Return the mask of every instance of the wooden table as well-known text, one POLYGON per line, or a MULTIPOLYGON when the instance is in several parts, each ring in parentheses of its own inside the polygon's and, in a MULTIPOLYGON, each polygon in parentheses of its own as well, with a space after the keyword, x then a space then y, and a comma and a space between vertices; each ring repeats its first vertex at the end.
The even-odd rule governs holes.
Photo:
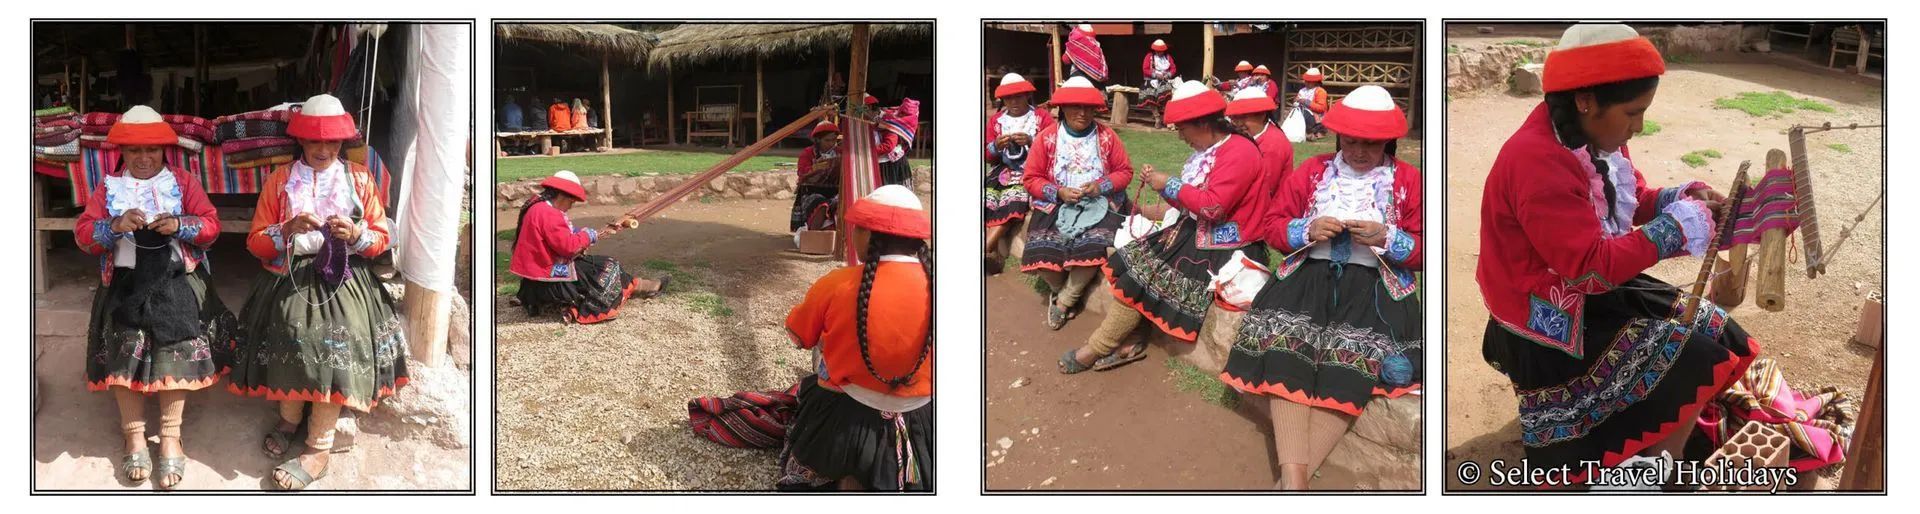
POLYGON ((553 138, 560 137, 576 137, 589 136, 598 137, 606 131, 602 129, 584 129, 562 132, 550 131, 496 132, 495 150, 497 154, 500 150, 501 142, 523 139, 531 139, 536 141, 539 145, 541 155, 547 155, 553 144, 553 138))

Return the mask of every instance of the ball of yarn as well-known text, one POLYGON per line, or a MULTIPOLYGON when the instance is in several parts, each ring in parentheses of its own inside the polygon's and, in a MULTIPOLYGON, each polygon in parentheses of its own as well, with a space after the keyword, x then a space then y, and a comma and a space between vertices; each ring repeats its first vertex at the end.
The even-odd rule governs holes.
POLYGON ((1395 386, 1402 386, 1409 385, 1413 379, 1412 363, 1405 355, 1395 354, 1386 357, 1382 361, 1381 379, 1387 384, 1395 386))

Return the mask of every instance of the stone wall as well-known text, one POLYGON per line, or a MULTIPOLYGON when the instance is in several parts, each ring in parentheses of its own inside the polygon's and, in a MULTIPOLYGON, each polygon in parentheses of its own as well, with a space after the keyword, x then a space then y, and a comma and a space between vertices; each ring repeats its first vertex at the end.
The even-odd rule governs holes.
MULTIPOLYGON (((683 199, 690 201, 707 200, 771 199, 784 200, 793 199, 797 176, 791 169, 753 172, 731 172, 722 174, 683 199)), ((691 179, 693 175, 653 175, 625 176, 607 175, 582 177, 583 185, 589 196, 588 201, 594 204, 640 204, 651 201, 691 179)), ((496 184, 496 210, 516 210, 525 200, 538 193, 540 179, 526 179, 496 184)), ((922 195, 931 194, 931 168, 922 166, 914 170, 914 188, 922 195)))
POLYGON ((1452 95, 1489 88, 1503 90, 1507 87, 1509 79, 1515 68, 1524 62, 1544 63, 1549 48, 1519 45, 1496 45, 1488 47, 1446 55, 1447 94, 1452 95))

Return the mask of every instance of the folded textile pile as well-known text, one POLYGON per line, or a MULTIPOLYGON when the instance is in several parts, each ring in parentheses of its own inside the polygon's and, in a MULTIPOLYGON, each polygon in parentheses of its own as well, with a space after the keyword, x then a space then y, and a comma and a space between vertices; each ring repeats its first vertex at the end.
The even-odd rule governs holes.
MULTIPOLYGON (((190 115, 166 114, 161 116, 177 135, 177 145, 189 151, 198 152, 206 145, 215 142, 213 124, 206 119, 190 115)), ((107 134, 120 117, 120 113, 102 112, 92 112, 78 118, 78 137, 81 147, 108 150, 113 150, 117 147, 107 141, 107 134)))
POLYGON ((52 164, 78 161, 78 147, 76 143, 82 132, 78 115, 68 106, 60 106, 52 108, 36 110, 34 125, 34 152, 36 160, 52 164))
POLYGON ((293 111, 278 108, 253 111, 219 117, 213 121, 213 132, 219 144, 226 165, 235 168, 248 168, 277 165, 292 162, 299 144, 285 133, 293 111))

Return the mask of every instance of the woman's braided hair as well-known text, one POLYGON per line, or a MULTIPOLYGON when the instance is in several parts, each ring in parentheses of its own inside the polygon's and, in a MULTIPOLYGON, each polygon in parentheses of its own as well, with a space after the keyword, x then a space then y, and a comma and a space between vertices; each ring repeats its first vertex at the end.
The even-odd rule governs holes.
POLYGON ((869 373, 892 388, 897 389, 910 383, 930 355, 934 342, 935 332, 932 325, 934 270, 932 255, 923 241, 883 233, 875 232, 870 235, 857 301, 857 338, 861 357, 869 373), (921 351, 913 367, 902 375, 891 377, 881 375, 875 367, 871 358, 868 326, 870 299, 880 261, 880 255, 914 255, 918 258, 927 277, 928 291, 928 326, 921 351))
MULTIPOLYGON (((1632 100, 1656 88, 1660 78, 1655 76, 1590 86, 1575 90, 1546 93, 1545 100, 1550 120, 1560 142, 1569 149, 1578 149, 1589 145, 1589 138, 1580 124, 1576 95, 1583 92, 1593 94, 1597 109, 1603 109, 1632 100)), ((1603 181, 1605 196, 1608 202, 1608 218, 1616 217, 1617 194, 1611 175, 1606 172, 1608 165, 1603 161, 1598 152, 1589 150, 1590 161, 1603 181)))

